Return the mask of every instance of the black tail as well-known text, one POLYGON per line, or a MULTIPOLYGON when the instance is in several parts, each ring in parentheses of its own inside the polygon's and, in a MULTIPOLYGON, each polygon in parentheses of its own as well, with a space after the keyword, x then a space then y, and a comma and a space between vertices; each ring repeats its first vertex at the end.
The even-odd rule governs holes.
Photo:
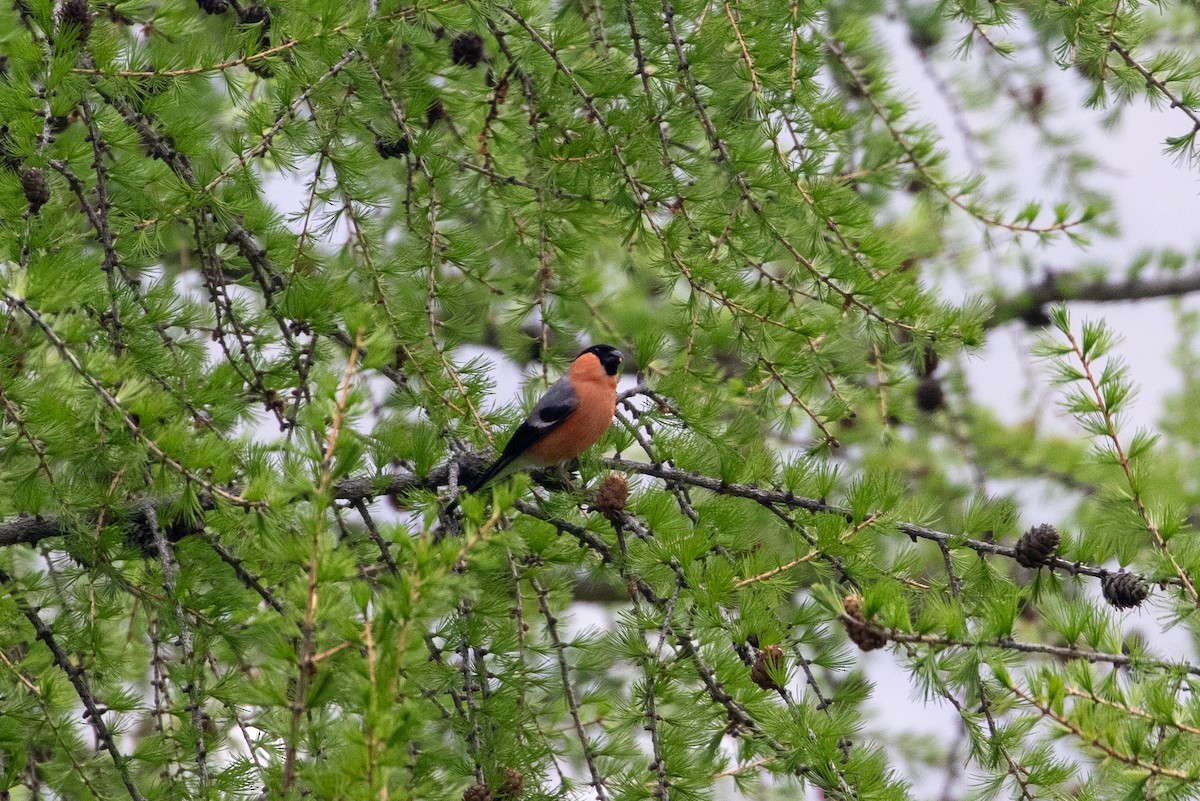
MULTIPOLYGON (((456 496, 444 506, 439 509, 438 517, 441 525, 434 531, 433 540, 435 544, 449 537, 462 534, 461 512, 458 511, 460 497, 456 496)), ((515 460, 515 456, 502 454, 485 471, 472 481, 466 484, 464 488, 466 492, 474 493, 482 488, 515 460)))
POLYGON ((570 410, 567 406, 549 406, 549 417, 545 413, 539 414, 539 419, 553 419, 556 424, 548 426, 534 426, 527 420, 520 425, 506 444, 499 457, 481 476, 470 483, 466 488, 468 492, 474 493, 480 489, 515 462, 562 420, 570 410))
POLYGON ((468 493, 474 493, 481 489, 514 461, 515 457, 510 455, 502 455, 482 474, 464 487, 468 493))

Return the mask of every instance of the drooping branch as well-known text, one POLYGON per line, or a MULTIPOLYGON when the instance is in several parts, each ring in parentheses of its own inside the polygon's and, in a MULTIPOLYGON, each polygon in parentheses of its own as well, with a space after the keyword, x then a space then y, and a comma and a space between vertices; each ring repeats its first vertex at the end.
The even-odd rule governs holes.
POLYGON ((176 557, 159 524, 156 511, 152 505, 145 504, 144 515, 147 523, 151 529, 162 572, 161 576, 168 599, 171 603, 179 630, 178 638, 183 662, 187 669, 195 672, 196 676, 185 683, 184 689, 188 697, 187 711, 196 734, 194 746, 196 759, 195 768, 199 791, 206 792, 209 782, 208 753, 203 734, 204 714, 201 696, 202 688, 197 686, 203 674, 203 665, 197 666, 192 632, 177 592, 177 582, 179 567, 176 557))
POLYGON ((538 597, 540 609, 545 620, 546 632, 554 648, 563 685, 564 696, 570 713, 576 735, 581 745, 593 788, 598 801, 606 801, 609 796, 606 787, 606 782, 597 765, 595 745, 586 734, 579 710, 579 703, 576 697, 577 692, 571 681, 569 665, 565 656, 566 645, 560 635, 558 627, 559 622, 550 605, 548 592, 534 577, 530 577, 530 583, 538 597))
POLYGON ((72 658, 58 641, 51 627, 41 617, 36 609, 18 592, 13 579, 7 572, 0 570, 0 582, 34 629, 38 639, 43 641, 51 652, 53 661, 68 677, 86 711, 85 716, 89 721, 102 748, 108 752, 132 801, 143 801, 143 797, 134 783, 128 765, 127 758, 121 754, 117 747, 111 730, 102 718, 108 710, 98 702, 89 684, 85 670, 74 662, 72 658))
POLYGON ((952 205, 973 218, 986 228, 1006 230, 1014 234, 1030 233, 1041 235, 1067 231, 1082 225, 1090 220, 1091 216, 1086 210, 1073 219, 1060 218, 1047 225, 1034 225, 1032 221, 1006 221, 971 201, 967 190, 957 189, 937 175, 918 151, 918 147, 900 127, 871 87, 869 78, 851 62, 851 55, 844 44, 831 38, 824 43, 826 49, 850 78, 858 93, 865 99, 874 115, 882 124, 895 143, 903 150, 908 160, 925 183, 952 205))

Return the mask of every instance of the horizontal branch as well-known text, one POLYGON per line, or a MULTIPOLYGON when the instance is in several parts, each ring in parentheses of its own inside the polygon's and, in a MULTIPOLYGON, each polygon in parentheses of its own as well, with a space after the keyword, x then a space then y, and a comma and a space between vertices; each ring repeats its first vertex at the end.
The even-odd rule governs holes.
MULTIPOLYGON (((1145 658, 1136 658, 1124 653, 1111 653, 1092 649, 1015 640, 1011 637, 1000 637, 977 641, 962 640, 938 634, 921 634, 880 627, 872 624, 870 628, 892 642, 903 644, 925 645, 958 648, 990 648, 1050 656, 1066 661, 1084 661, 1094 664, 1102 663, 1119 667, 1148 666, 1171 672, 1182 672, 1200 677, 1200 666, 1185 662, 1174 662, 1145 658)), ((843 613, 839 618, 847 625, 864 625, 859 621, 843 613)))
POLYGON ((1138 278, 1115 282, 1104 280, 1088 280, 1076 272, 1049 273, 1042 282, 1023 292, 996 300, 992 317, 985 323, 989 327, 995 327, 1016 319, 1038 319, 1045 315, 1044 306, 1062 302, 1123 302, 1180 296, 1200 291, 1200 273, 1175 274, 1153 278, 1138 278))
MULTIPOLYGON (((345 479, 334 484, 334 498, 352 505, 386 495, 397 495, 416 490, 435 490, 447 483, 450 472, 450 461, 437 466, 423 477, 409 472, 399 472, 376 477, 360 477, 345 479)), ((22 544, 34 545, 46 539, 67 534, 71 531, 66 521, 56 516, 22 515, 0 523, 0 547, 22 544)), ((154 535, 144 513, 144 504, 134 503, 131 507, 125 521, 128 526, 126 538, 133 542, 150 542, 154 535)), ((467 482, 482 474, 487 466, 489 453, 484 452, 462 454, 457 458, 460 481, 467 482)), ((175 542, 200 530, 182 521, 163 528, 169 542, 175 542)), ((200 508, 208 512, 217 506, 213 496, 202 492, 199 497, 200 508)), ((178 501, 178 495, 156 501, 153 506, 159 512, 178 501)))
POLYGON ((171 79, 222 71, 248 64, 288 51, 302 43, 306 43, 321 36, 333 35, 349 28, 349 23, 343 23, 326 32, 322 31, 305 39, 290 39, 276 46, 241 57, 215 64, 176 70, 132 69, 102 69, 92 66, 78 67, 72 68, 73 73, 104 78, 149 79, 171 79))
MULTIPOLYGON (((670 483, 685 484, 729 496, 745 498, 771 509, 782 507, 802 510, 814 514, 832 514, 843 518, 849 523, 864 523, 850 509, 823 501, 796 495, 789 491, 763 488, 753 485, 738 484, 660 464, 650 464, 615 458, 604 458, 601 463, 613 469, 655 477, 670 483)), ((981 540, 958 536, 908 522, 887 521, 885 516, 879 515, 868 523, 873 526, 891 525, 914 541, 921 539, 932 541, 944 546, 964 546, 982 555, 993 555, 1016 560, 1015 548, 981 540)), ((1084 575, 1100 579, 1112 572, 1100 566, 1056 558, 1047 561, 1046 567, 1072 575, 1084 575)), ((1138 575, 1149 582, 1160 584, 1178 584, 1178 579, 1172 577, 1153 578, 1138 575)))
MULTIPOLYGON (((851 509, 821 500, 796 495, 790 491, 735 483, 661 464, 642 463, 620 458, 602 458, 601 463, 612 469, 657 478, 669 484, 690 486, 727 496, 751 500, 778 514, 781 509, 797 509, 813 514, 828 514, 840 517, 852 524, 875 527, 889 526, 912 539, 935 542, 941 547, 966 547, 983 556, 998 556, 1016 561, 1015 547, 951 534, 909 522, 888 520, 881 513, 860 521, 851 509)), ((355 505, 385 495, 401 495, 414 491, 436 491, 450 481, 452 461, 445 461, 422 476, 406 471, 375 476, 343 479, 334 485, 334 498, 355 505)), ((70 532, 67 524, 57 517, 25 515, 0 523, 0 547, 34 543, 70 532)), ((459 482, 466 484, 484 472, 492 455, 490 451, 460 453, 453 461, 459 482)), ((1054 557, 1045 562, 1047 568, 1069 575, 1103 579, 1111 573, 1105 567, 1054 557)), ((558 520, 557 525, 592 549, 607 562, 614 555, 601 538, 584 528, 558 520)), ((128 541, 148 544, 151 539, 151 531, 138 504, 132 504, 126 521, 128 541)), ((164 528, 169 541, 174 542, 199 530, 185 521, 164 528)), ((545 520, 551 518, 535 504, 522 500, 516 507, 519 512, 545 520)), ((1139 579, 1162 586, 1179 584, 1176 577, 1150 577, 1138 575, 1139 579)), ((542 476, 535 472, 533 481, 551 488, 562 487, 552 475, 542 476)), ((216 507, 212 495, 200 494, 200 507, 208 511, 216 507)), ((171 496, 155 504, 160 510, 179 499, 171 496)))

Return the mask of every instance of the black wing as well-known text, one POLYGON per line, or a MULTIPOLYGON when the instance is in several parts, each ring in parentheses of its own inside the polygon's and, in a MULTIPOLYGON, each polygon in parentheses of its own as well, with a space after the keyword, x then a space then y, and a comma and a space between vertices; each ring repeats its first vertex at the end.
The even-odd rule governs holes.
POLYGON ((519 426, 505 446, 501 455, 481 476, 466 487, 468 492, 476 492, 522 455, 531 447, 556 428, 573 413, 578 404, 576 393, 568 380, 564 378, 555 383, 539 401, 525 421, 519 426))

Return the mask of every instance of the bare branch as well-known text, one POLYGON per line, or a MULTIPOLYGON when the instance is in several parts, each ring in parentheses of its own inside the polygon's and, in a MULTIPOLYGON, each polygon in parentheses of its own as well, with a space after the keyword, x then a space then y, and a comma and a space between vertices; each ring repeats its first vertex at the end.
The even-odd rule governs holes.
POLYGON ((995 327, 1016 319, 1040 319, 1045 317, 1044 307, 1061 302, 1082 302, 1115 303, 1161 298, 1176 297, 1200 291, 1200 273, 1174 274, 1152 278, 1131 278, 1124 281, 1090 280, 1074 272, 1050 272, 1042 282, 1023 292, 994 300, 994 312, 986 322, 987 327, 995 327))

